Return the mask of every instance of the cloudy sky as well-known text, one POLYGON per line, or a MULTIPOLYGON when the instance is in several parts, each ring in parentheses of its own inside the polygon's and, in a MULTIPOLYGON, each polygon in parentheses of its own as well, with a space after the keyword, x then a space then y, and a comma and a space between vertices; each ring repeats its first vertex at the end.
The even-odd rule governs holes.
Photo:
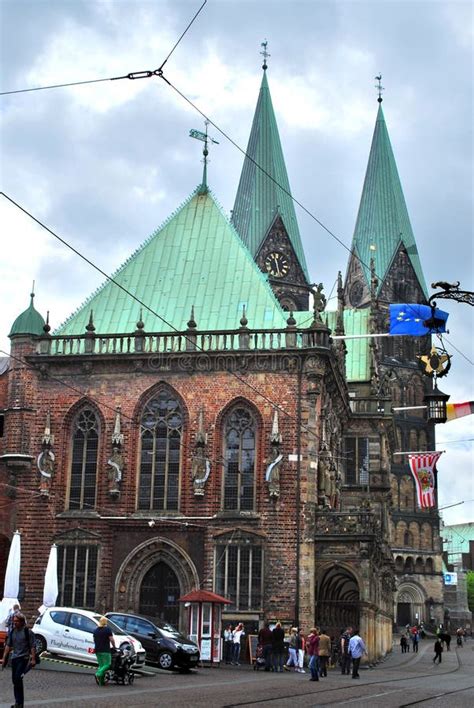
MULTIPOLYGON (((293 194, 346 244, 350 246, 377 110, 374 76, 381 71, 385 88, 383 106, 427 282, 458 279, 465 288, 473 290, 473 13, 470 1, 347 2, 308 0, 210 0, 166 65, 165 76, 242 147, 246 147, 261 78, 260 42, 268 38, 268 76, 293 194)), ((188 138, 189 128, 203 129, 202 118, 161 79, 115 81, 1 97, 1 189, 107 272, 112 272, 192 191, 201 178, 201 144, 188 138)), ((159 67, 202 1, 196 0, 149 1, 1 0, 2 91, 116 76, 159 67)), ((14 318, 28 305, 32 280, 36 281, 36 306, 56 327, 102 282, 100 276, 0 196, 2 251, 0 267, 0 347, 9 350, 8 332, 14 318)), ((442 513, 447 524, 474 519, 474 496, 472 442, 458 442, 474 438, 472 416, 438 428, 439 448, 448 450, 440 463, 440 505, 467 502, 442 513)), ((454 401, 473 400, 474 322, 472 308, 449 302, 450 321, 449 350, 454 354, 452 371, 441 384, 454 401)), ((311 277, 331 291, 339 268, 345 272, 348 252, 296 207, 311 277)), ((232 208, 243 157, 216 129, 209 130, 220 143, 212 149, 208 182, 227 213, 232 208)))

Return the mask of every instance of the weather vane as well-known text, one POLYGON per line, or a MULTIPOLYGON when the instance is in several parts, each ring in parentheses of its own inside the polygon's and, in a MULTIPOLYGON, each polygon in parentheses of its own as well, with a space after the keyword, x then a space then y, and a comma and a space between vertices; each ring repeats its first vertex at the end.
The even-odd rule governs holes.
POLYGON ((263 46, 263 51, 260 52, 264 59, 264 62, 262 66, 263 70, 267 70, 267 58, 271 56, 267 51, 268 41, 265 39, 261 44, 262 48, 263 46))
POLYGON ((378 91, 378 102, 380 103, 383 101, 382 96, 382 92, 385 90, 381 83, 382 78, 382 74, 379 75, 374 78, 379 82, 375 85, 378 91))
POLYGON ((205 133, 194 129, 190 129, 189 136, 204 142, 203 153, 203 164, 204 162, 202 185, 202 189, 205 193, 207 190, 207 167, 209 150, 208 149, 208 143, 219 144, 219 143, 208 135, 208 129, 209 121, 205 119, 205 133))

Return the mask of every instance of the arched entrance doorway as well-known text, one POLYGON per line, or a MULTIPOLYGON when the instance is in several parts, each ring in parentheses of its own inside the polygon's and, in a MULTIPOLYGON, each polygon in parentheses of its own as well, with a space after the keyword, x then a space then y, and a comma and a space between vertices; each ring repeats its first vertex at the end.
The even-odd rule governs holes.
POLYGON ((396 600, 396 623, 398 627, 406 627, 407 624, 413 625, 426 620, 425 615, 425 598, 420 588, 412 584, 402 583, 399 588, 396 600))
POLYGON ((179 612, 178 599, 181 595, 179 580, 172 568, 165 561, 159 561, 146 573, 142 581, 140 590, 139 609, 140 614, 160 619, 176 626, 179 624, 179 612))
POLYGON ((185 624, 183 611, 177 599, 199 586, 199 579, 196 567, 187 552, 175 542, 162 537, 155 537, 142 543, 131 551, 122 563, 116 577, 114 596, 114 611, 137 613, 168 621, 182 630, 186 629, 185 624))
POLYGON ((338 637, 341 629, 350 626, 359 628, 360 616, 360 597, 358 584, 356 578, 346 569, 342 567, 335 567, 329 569, 322 577, 319 583, 317 592, 316 619, 317 624, 324 627, 328 633, 338 637))

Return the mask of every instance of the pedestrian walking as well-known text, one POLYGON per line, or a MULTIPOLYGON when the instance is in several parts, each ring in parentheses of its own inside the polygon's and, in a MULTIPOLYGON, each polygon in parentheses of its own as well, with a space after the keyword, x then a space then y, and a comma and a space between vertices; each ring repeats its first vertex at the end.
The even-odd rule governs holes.
POLYGON ((419 634, 417 629, 413 629, 412 631, 412 635, 411 639, 412 641, 413 651, 414 653, 418 653, 419 638, 419 634))
POLYGON ((233 629, 231 623, 224 629, 224 658, 225 664, 231 664, 232 660, 233 640, 233 629))
POLYGON ((99 626, 94 630, 93 635, 96 658, 97 658, 98 668, 95 674, 96 681, 99 686, 105 685, 105 676, 111 665, 112 659, 112 649, 116 649, 112 631, 108 626, 106 617, 99 618, 99 626))
POLYGON ((297 628, 293 627, 290 631, 288 652, 289 652, 288 660, 284 666, 284 670, 289 670, 292 666, 295 672, 298 668, 298 659, 297 655, 298 647, 298 633, 297 628))
POLYGON ((351 657, 350 653, 349 648, 350 639, 352 634, 352 627, 348 627, 342 634, 340 643, 341 651, 341 674, 350 674, 351 664, 351 657))
POLYGON ((331 652, 331 642, 330 638, 326 633, 325 629, 321 629, 321 632, 319 636, 319 653, 320 675, 322 677, 327 677, 327 666, 331 652))
POLYGON ((442 663, 442 656, 443 648, 442 643, 439 637, 438 637, 435 642, 434 647, 435 656, 434 656, 433 660, 434 664, 438 658, 438 663, 442 663))
POLYGON ((11 663, 13 689, 15 701, 13 708, 23 708, 24 704, 24 692, 23 679, 28 670, 36 665, 36 655, 35 640, 33 632, 26 625, 26 620, 23 614, 18 611, 12 616, 12 628, 8 633, 6 640, 2 663, 2 670, 6 667, 10 653, 12 654, 11 663))
POLYGON ((233 644, 232 665, 240 665, 239 658, 240 660, 241 644, 241 640, 243 636, 245 636, 244 626, 243 623, 239 623, 236 627, 233 632, 233 644))
POLYGON ((404 653, 406 653, 407 649, 407 640, 405 635, 402 635, 400 639, 401 652, 404 653))
POLYGON ((13 628, 13 619, 15 615, 21 612, 19 604, 15 603, 9 611, 7 618, 5 622, 7 633, 11 631, 13 628))
POLYGON ((306 673, 304 667, 305 645, 306 644, 305 639, 304 632, 301 630, 298 635, 298 667, 297 671, 300 673, 306 673))
POLYGON ((319 643, 318 628, 312 628, 310 633, 307 638, 306 643, 307 652, 309 657, 309 667, 311 674, 310 681, 319 681, 319 643))
POLYGON ((284 642, 285 634, 280 622, 277 622, 272 632, 272 649, 273 671, 283 673, 283 667, 285 655, 285 647, 284 642))
POLYGON ((352 678, 356 679, 360 678, 359 673, 359 667, 362 656, 366 653, 365 643, 359 635, 358 630, 355 630, 350 640, 349 645, 349 649, 352 659, 352 678))
POLYGON ((262 647, 263 652, 263 656, 265 663, 265 671, 268 672, 271 670, 272 662, 272 630, 271 630, 268 622, 266 622, 264 626, 260 630, 258 636, 258 642, 262 647))

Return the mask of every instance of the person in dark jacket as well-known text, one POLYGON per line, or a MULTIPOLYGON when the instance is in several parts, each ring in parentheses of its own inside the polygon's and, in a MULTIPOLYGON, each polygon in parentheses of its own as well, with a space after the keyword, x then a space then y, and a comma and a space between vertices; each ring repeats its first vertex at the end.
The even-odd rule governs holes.
POLYGON ((273 668, 274 672, 279 672, 283 673, 283 667, 285 655, 285 651, 284 640, 285 634, 280 622, 277 622, 272 632, 272 646, 273 668))
POLYGON ((438 663, 442 663, 442 657, 443 647, 440 638, 438 637, 435 642, 434 647, 435 655, 432 662, 436 663, 436 659, 438 659, 438 663))
POLYGON ((263 657, 265 661, 265 671, 269 672, 271 668, 272 662, 272 632, 267 621, 264 626, 260 630, 258 636, 258 642, 262 647, 263 653, 263 657))
POLYGON ((349 650, 349 644, 352 632, 352 627, 348 627, 341 635, 341 673, 349 675, 351 670, 351 656, 349 650))
POLYGON ((23 678, 28 669, 34 667, 36 663, 36 655, 35 640, 33 632, 26 626, 26 620, 23 614, 17 611, 12 620, 12 628, 8 634, 2 661, 2 669, 8 664, 8 656, 12 651, 12 658, 11 662, 12 672, 12 678, 15 701, 14 707, 23 708, 24 702, 24 697, 23 678))
POLYGON ((105 675, 110 667, 112 659, 112 649, 116 649, 112 631, 108 626, 106 617, 101 617, 99 621, 99 626, 94 630, 93 635, 98 668, 95 674, 97 684, 101 686, 105 685, 105 675))

